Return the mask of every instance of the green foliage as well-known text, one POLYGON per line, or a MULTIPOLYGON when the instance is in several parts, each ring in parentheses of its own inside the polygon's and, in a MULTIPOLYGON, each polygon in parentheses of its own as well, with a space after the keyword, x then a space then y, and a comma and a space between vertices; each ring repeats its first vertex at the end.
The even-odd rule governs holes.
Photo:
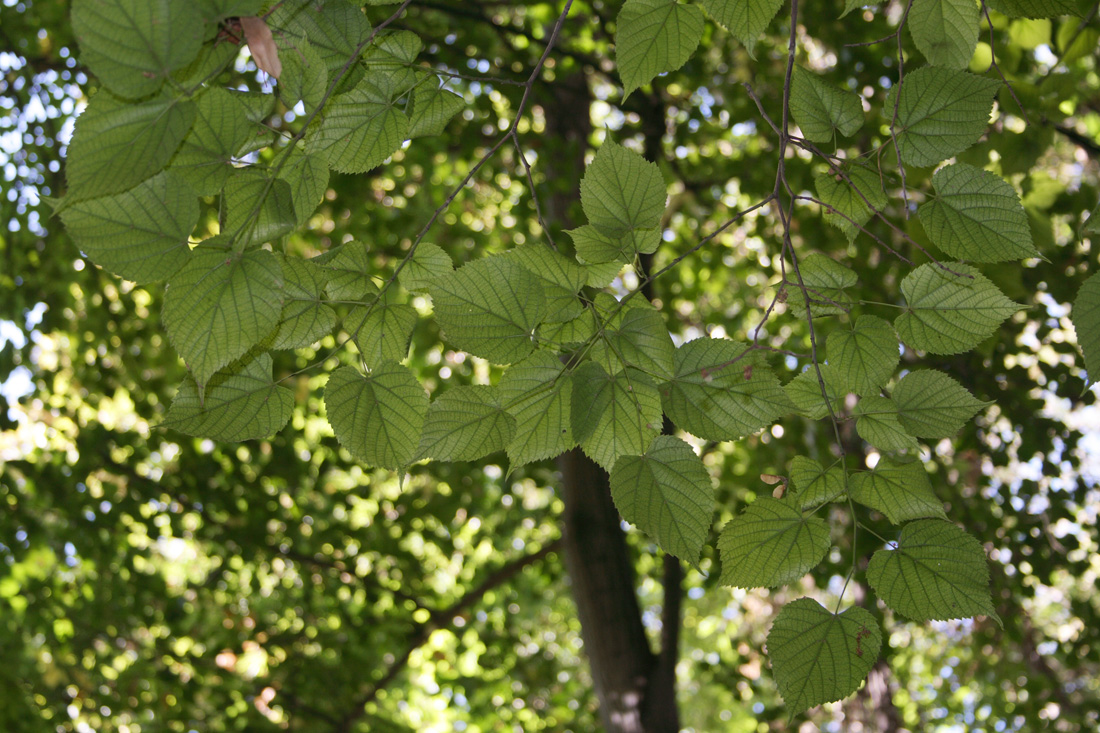
POLYGON ((759 497, 740 515, 727 524, 718 539, 718 547, 722 561, 721 584, 745 588, 760 587, 774 588, 794 582, 820 563, 830 546, 828 525, 821 518, 804 516, 799 508, 770 497, 759 497))
MULTIPOLYGON (((711 51, 695 53, 707 31, 703 10, 753 55, 783 4, 775 0, 625 0, 615 20, 615 57, 625 97, 578 185, 585 223, 553 238, 571 217, 558 180, 560 141, 531 141, 561 121, 539 85, 566 79, 610 48, 587 30, 569 55, 550 56, 560 38, 491 24, 545 49, 528 83, 451 71, 480 68, 481 50, 455 65, 438 60, 451 45, 384 22, 375 31, 359 3, 286 0, 269 8, 284 69, 275 90, 247 91, 224 46, 230 18, 260 12, 260 2, 221 0, 192 3, 76 0, 72 20, 82 59, 103 85, 76 123, 65 173, 68 191, 55 208, 77 247, 105 270, 142 285, 164 280, 163 328, 189 370, 162 422, 169 430, 222 442, 327 432, 297 409, 316 384, 287 385, 308 370, 330 370, 322 399, 331 432, 356 462, 397 472, 451 470, 419 461, 473 462, 503 450, 521 481, 540 470, 523 468, 579 447, 608 473, 614 506, 665 552, 704 569, 715 509, 711 451, 723 496, 745 505, 716 539, 724 586, 780 588, 812 572, 835 573, 832 543, 853 549, 849 580, 866 581, 889 609, 918 622, 995 614, 982 545, 947 520, 959 491, 933 482, 918 456, 922 442, 954 438, 985 405, 945 371, 920 368, 924 354, 961 356, 930 364, 951 370, 1021 308, 1007 296, 1037 287, 1027 270, 1002 263, 987 275, 974 265, 1037 258, 1075 193, 1049 184, 979 140, 1017 134, 1001 109, 990 134, 994 97, 1005 82, 1038 119, 1067 119, 1056 90, 1017 82, 1018 58, 986 74, 972 73, 982 9, 968 0, 915 0, 894 30, 900 54, 904 29, 929 66, 906 65, 889 85, 842 65, 859 53, 859 69, 896 60, 845 47, 834 73, 805 48, 805 17, 753 67, 776 93, 746 103, 740 87, 724 88, 711 51), (701 99, 713 95, 736 126, 752 120, 770 141, 683 140, 671 99, 705 139, 701 99), (906 522, 896 547, 875 551, 864 575, 858 571, 864 532, 906 522), (789 466, 787 495, 753 496, 742 476, 789 466), (415 198, 438 178, 455 185, 435 211, 415 198), (354 189, 346 216, 326 202, 354 189), (661 89, 660 75, 672 72, 691 80, 661 89), (697 449, 665 427, 714 443, 697 449), (962 262, 941 262, 923 249, 926 243, 962 262), (477 125, 460 133, 459 113, 477 125), (883 317, 905 299, 893 324, 883 317), (369 228, 344 219, 378 218, 369 228), (916 209, 921 227, 904 221, 916 209)), ((882 640, 875 615, 859 607, 836 614, 807 597, 783 606, 768 637, 768 652, 790 715, 854 693, 878 658, 882 640)), ((1088 369, 1100 374, 1100 282, 1095 275, 1082 285, 1072 313, 1088 369)), ((1053 17, 1078 11, 1062 0, 998 0, 989 6, 1011 17, 1053 17)), ((1076 43, 1059 26, 1059 48, 1076 43)), ((432 550, 447 558, 463 545, 432 550)))
POLYGON ((831 613, 814 599, 802 598, 787 604, 778 615, 768 635, 767 644, 778 686, 792 716, 815 705, 842 699, 857 690, 877 659, 881 645, 881 636, 876 619, 867 611, 858 607, 852 607, 839 614, 831 613))
POLYGON ((949 522, 937 520, 923 520, 907 524, 902 530, 895 548, 877 551, 873 556, 867 570, 868 581, 885 603, 908 618, 919 621, 955 619, 984 614, 1001 623, 994 609, 988 588, 989 576, 985 555, 977 540, 949 522))

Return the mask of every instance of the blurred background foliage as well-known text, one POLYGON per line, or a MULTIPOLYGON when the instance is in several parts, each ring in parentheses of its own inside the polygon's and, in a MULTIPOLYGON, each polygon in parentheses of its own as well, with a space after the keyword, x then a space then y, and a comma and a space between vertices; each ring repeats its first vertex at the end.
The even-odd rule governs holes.
MULTIPOLYGON (((6 731, 479 731, 596 730, 600 724, 558 544, 560 501, 552 462, 508 474, 501 455, 473 464, 417 465, 402 487, 389 472, 363 470, 339 447, 321 414, 320 386, 341 357, 331 337, 317 349, 282 353, 278 374, 321 365, 296 377, 297 409, 290 426, 269 440, 223 446, 157 428, 186 370, 165 340, 160 318, 162 289, 133 287, 87 263, 51 217, 46 199, 65 190, 61 162, 74 120, 95 84, 81 68, 63 0, 0 0, 0 392, 0 728, 6 731)), ((776 593, 717 587, 711 555, 687 575, 679 676, 682 724, 690 730, 1086 731, 1100 726, 1100 538, 1100 414, 1073 342, 1067 304, 1099 255, 1081 226, 1097 203, 1100 120, 1097 7, 1088 3, 1081 18, 1012 21, 992 11, 970 70, 987 74, 991 52, 1029 114, 1002 88, 989 135, 959 159, 998 171, 1020 189, 1043 260, 985 270, 1003 291, 1028 307, 973 353, 930 361, 994 404, 956 439, 935 444, 936 489, 950 516, 982 541, 991 559, 994 598, 1006 628, 985 620, 913 625, 887 615, 883 658, 858 696, 811 711, 788 724, 763 652, 764 637, 779 604, 808 593, 824 598, 839 591, 853 555, 849 537, 838 534, 828 560, 800 584, 776 593)), ((752 56, 711 23, 699 52, 681 69, 623 101, 611 58, 617 3, 577 0, 518 133, 533 160, 537 190, 546 200, 574 200, 576 175, 551 175, 577 144, 591 149, 607 133, 644 151, 660 165, 672 192, 659 268, 774 185, 774 149, 741 82, 750 82, 767 109, 778 110, 786 51, 780 19, 752 56), (563 107, 553 90, 581 85, 592 97, 589 109, 563 107), (558 137, 563 115, 589 116, 588 140, 558 137)), ((450 73, 469 105, 442 136, 416 141, 369 175, 332 177, 324 205, 287 246, 310 255, 352 238, 367 242, 385 271, 510 121, 527 74, 543 49, 561 3, 415 0, 394 27, 414 30, 426 43, 421 58, 450 73)), ((752 216, 656 282, 654 294, 680 336, 750 336, 772 297, 778 273, 776 223, 752 216)), ((507 147, 477 173, 428 237, 458 263, 543 236, 517 155, 507 147)), ((892 1, 839 18, 843 2, 804 7, 800 60, 881 106, 897 65, 895 44, 849 45, 889 35, 905 7, 892 1)), ((817 424, 791 417, 769 432, 713 450, 706 459, 719 484, 719 529, 751 493, 771 493, 759 474, 784 474, 794 455, 825 456, 831 436, 817 424)), ((865 235, 850 245, 811 206, 794 221, 802 248, 845 253, 864 283, 897 282, 908 270, 865 235)), ((485 377, 486 364, 440 347, 432 322, 420 322, 410 359, 428 387, 485 377)), ((662 601, 656 547, 631 531, 646 628, 657 635, 662 601)), ((775 345, 808 352, 804 322, 780 311, 761 337, 775 345)), ((242 87, 271 92, 243 49, 233 73, 242 87)), ((812 191, 813 166, 790 164, 791 186, 812 191)), ((921 242, 920 226, 896 208, 890 214, 921 242)), ((270 124, 293 127, 294 112, 277 107, 270 124)), ((870 149, 885 133, 869 124, 859 146, 870 149)), ((854 433, 844 437, 853 456, 867 450, 854 433)), ((914 171, 907 182, 918 188, 932 171, 914 171)), ((863 562, 876 547, 860 535, 863 562)), ((393 8, 366 8, 375 22, 393 8)), ((878 221, 871 231, 897 242, 878 221)), ((920 59, 906 33, 904 51, 920 59)), ((917 263, 923 255, 897 243, 917 263)), ((628 270, 621 287, 638 285, 628 270)))

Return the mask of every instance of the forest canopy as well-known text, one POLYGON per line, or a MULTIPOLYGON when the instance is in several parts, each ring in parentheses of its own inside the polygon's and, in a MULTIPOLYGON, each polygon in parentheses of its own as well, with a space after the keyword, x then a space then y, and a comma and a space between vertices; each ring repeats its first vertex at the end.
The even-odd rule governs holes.
POLYGON ((1100 722, 1098 543, 1100 420, 1091 378, 1100 373, 1098 4, 1071 0, 911 0, 875 5, 768 0, 492 2, 301 0, 4 0, 0 30, 0 159, 4 173, 0 333, 0 500, 1 723, 9 730, 596 730, 1093 730, 1100 722))

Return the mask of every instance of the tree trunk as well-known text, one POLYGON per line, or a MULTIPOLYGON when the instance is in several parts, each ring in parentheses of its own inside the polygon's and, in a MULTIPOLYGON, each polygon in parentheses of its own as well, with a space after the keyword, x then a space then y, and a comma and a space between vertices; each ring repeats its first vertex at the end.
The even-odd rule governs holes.
MULTIPOLYGON (((675 672, 679 626, 681 567, 673 557, 665 565, 666 601, 662 616, 662 650, 654 655, 647 640, 636 593, 635 571, 618 512, 612 501, 608 474, 576 448, 558 459, 562 482, 564 555, 603 723, 608 733, 674 733, 680 729, 675 687, 675 672)), ((555 80, 544 99, 547 139, 565 140, 568 149, 549 154, 546 163, 549 193, 545 201, 547 223, 558 232, 576 225, 569 213, 576 201, 591 127, 588 114, 591 98, 586 79, 581 74, 555 80)))

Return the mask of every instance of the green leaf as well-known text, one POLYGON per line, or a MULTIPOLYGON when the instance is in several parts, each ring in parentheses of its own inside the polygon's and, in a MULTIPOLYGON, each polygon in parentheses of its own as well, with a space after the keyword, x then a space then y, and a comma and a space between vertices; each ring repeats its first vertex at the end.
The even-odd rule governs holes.
POLYGON ((633 229, 654 229, 660 224, 666 201, 666 187, 658 167, 635 152, 621 146, 610 140, 606 140, 596 154, 591 164, 587 167, 580 186, 581 204, 590 224, 609 235, 622 235, 633 229))
POLYGON ((353 456, 369 465, 399 471, 405 468, 414 458, 429 405, 428 395, 409 368, 393 362, 386 362, 365 377, 352 367, 342 367, 331 374, 325 390, 324 399, 328 419, 338 440, 353 456))
POLYGON ((280 263, 273 253, 262 249, 236 254, 217 249, 201 247, 193 252, 188 262, 169 282, 165 299, 163 317, 170 341, 183 358, 201 389, 214 373, 261 342, 278 326, 282 310, 284 285, 280 263))
POLYGON ((721 584, 744 588, 768 587, 775 588, 796 581, 819 564, 830 547, 829 527, 824 520, 814 517, 804 517, 802 511, 780 500, 769 497, 758 497, 742 513, 727 524, 718 538, 718 547, 722 561, 721 584))
POLYGON ((431 243, 421 242, 417 247, 412 256, 398 274, 398 281, 407 291, 420 293, 429 291, 432 281, 439 277, 450 274, 454 268, 450 256, 440 247, 431 243))
POLYGON ((409 136, 409 119, 385 92, 369 80, 363 80, 350 91, 336 96, 326 107, 322 121, 306 138, 306 151, 323 155, 332 170, 348 173, 362 173, 377 167, 398 149, 409 136))
POLYGON ((902 281, 901 288, 907 302, 907 310, 895 320, 895 327, 900 337, 908 346, 935 354, 946 355, 960 353, 973 348, 993 333, 1004 320, 1018 311, 1020 307, 1011 301, 994 285, 974 268, 961 263, 947 262, 942 266, 960 274, 953 274, 932 263, 920 266, 902 281))
POLYGON ((418 315, 413 307, 404 303, 384 303, 380 301, 368 306, 358 306, 352 309, 345 322, 344 327, 352 336, 366 366, 373 368, 385 361, 402 362, 408 355, 409 345, 413 330, 418 320, 418 315))
POLYGON ((190 63, 175 71, 172 75, 173 85, 190 93, 196 92, 204 83, 213 79, 228 67, 238 55, 239 49, 235 44, 219 42, 216 37, 204 43, 198 54, 190 63))
POLYGON ((800 374, 784 387, 784 391, 798 413, 812 420, 819 420, 829 415, 829 404, 834 414, 839 413, 847 393, 840 385, 840 379, 836 376, 832 367, 823 363, 819 367, 829 401, 827 405, 822 392, 817 370, 812 367, 800 374))
POLYGON ((1079 346, 1083 352, 1085 367, 1091 381, 1096 382, 1100 377, 1100 272, 1088 278, 1082 285, 1073 304, 1071 315, 1079 346))
POLYGON ((128 191, 119 194, 78 202, 63 210, 60 217, 77 246, 97 264, 120 277, 142 284, 169 278, 183 266, 189 255, 188 239, 199 218, 200 210, 196 196, 188 186, 171 175, 162 172, 128 191))
POLYGON ((516 419, 503 409, 497 388, 481 385, 452 387, 430 405, 417 455, 443 461, 472 461, 506 448, 515 432, 516 419))
POLYGON ((336 324, 336 315, 332 308, 323 302, 321 297, 325 282, 325 270, 311 261, 289 256, 280 258, 284 282, 284 303, 279 325, 270 348, 274 350, 303 348, 312 345, 331 332, 336 324))
POLYGON ((764 428, 793 410, 794 406, 775 376, 755 353, 746 355, 747 345, 723 339, 700 338, 684 344, 675 352, 674 377, 660 388, 665 412, 678 427, 696 436, 710 440, 735 440, 764 428))
POLYGON ((272 378, 272 357, 264 352, 235 370, 217 374, 211 381, 203 398, 195 381, 189 377, 184 380, 167 414, 163 427, 171 428, 192 436, 222 441, 242 441, 267 437, 279 431, 289 420, 293 412, 294 400, 291 390, 279 386, 272 378))
POLYGON ((941 439, 953 436, 986 404, 976 399, 963 386, 943 372, 932 370, 917 370, 909 373, 898 383, 892 394, 893 402, 897 407, 899 421, 906 432, 917 437, 929 439, 941 439))
POLYGON ((430 286, 436 318, 448 339, 459 348, 498 364, 517 363, 531 353, 534 347, 533 332, 546 314, 545 298, 539 279, 511 259, 504 257, 489 257, 470 262, 452 273, 435 279, 430 286))
POLYGON ((834 141, 836 130, 847 137, 856 133, 863 124, 864 115, 859 96, 851 92, 843 91, 825 82, 816 74, 800 66, 794 66, 791 84, 790 111, 805 137, 813 142, 828 143, 834 141))
POLYGON ((225 230, 240 246, 247 247, 273 241, 293 231, 298 223, 290 187, 286 181, 278 178, 273 179, 257 168, 249 167, 237 169, 226 183, 225 188, 226 225, 225 230))
POLYGON ((282 64, 282 72, 277 82, 277 91, 284 104, 292 110, 300 100, 306 115, 312 113, 323 101, 329 85, 328 68, 320 55, 306 39, 276 34, 276 40, 279 51, 279 58, 282 64))
POLYGON ((979 4, 970 0, 914 0, 908 16, 907 26, 918 49, 932 65, 961 69, 965 69, 973 56, 978 40, 980 10, 979 4))
POLYGON ((516 433, 507 446, 507 452, 513 468, 542 459, 554 457, 576 446, 571 425, 571 411, 573 386, 572 375, 566 372, 561 362, 551 352, 539 350, 523 361, 509 367, 502 376, 499 384, 501 404, 516 421, 516 433))
POLYGON ((990 8, 1010 17, 1017 18, 1052 18, 1065 15, 1078 16, 1083 15, 1073 0, 989 0, 988 4, 990 8))
POLYGON ((278 173, 278 178, 285 181, 290 185, 292 202, 295 215, 296 227, 308 222, 328 189, 329 171, 323 160, 318 156, 309 155, 297 149, 288 153, 287 161, 278 173))
POLYGON ((362 50, 361 44, 369 36, 371 29, 369 22, 358 5, 344 2, 319 3, 314 0, 283 0, 273 5, 268 20, 269 26, 279 29, 279 34, 307 40, 323 59, 331 76, 342 70, 345 65, 353 61, 362 50))
POLYGON ((411 102, 409 137, 414 138, 427 136, 442 135, 451 119, 466 106, 464 98, 444 86, 439 86, 438 79, 419 85, 413 93, 411 102))
POLYGON ((889 451, 918 450, 919 445, 915 438, 904 430, 898 418, 898 409, 889 398, 869 394, 861 399, 855 410, 857 432, 862 438, 880 450, 889 451))
POLYGON ((715 500, 710 476, 702 460, 688 444, 673 436, 656 435, 643 455, 625 455, 617 461, 609 474, 613 501, 623 518, 648 534, 665 552, 696 565, 708 536, 715 500))
POLYGON ((851 329, 838 329, 829 334, 827 342, 828 360, 843 389, 862 395, 874 394, 890 379, 899 362, 900 356, 898 339, 891 324, 883 319, 872 315, 861 315, 851 329))
POLYGON ((199 195, 206 196, 218 194, 234 170, 232 162, 237 152, 249 139, 253 126, 248 120, 246 110, 237 97, 221 88, 214 87, 204 91, 195 104, 197 112, 194 123, 171 161, 171 169, 191 186, 199 195))
POLYGON ((925 520, 910 523, 902 529, 896 548, 874 553, 867 569, 867 579, 878 596, 893 610, 915 621, 946 620, 965 618, 980 614, 991 617, 1002 625, 995 611, 988 588, 989 576, 986 557, 981 545, 976 539, 949 522, 936 520, 925 520))
MULTIPOLYGON (((938 67, 923 67, 905 74, 897 106, 896 143, 900 148, 902 161, 907 165, 932 166, 967 149, 979 139, 988 126, 994 96, 1001 85, 999 81, 957 70, 938 67)), ((884 109, 893 110, 898 87, 894 87, 887 97, 884 109)))
POLYGON ((755 45, 760 37, 783 4, 783 0, 702 0, 702 5, 713 19, 732 33, 746 48, 750 56, 754 56, 755 45))
POLYGON ((790 472, 790 479, 794 489, 793 498, 801 509, 811 509, 834 500, 844 495, 846 490, 843 465, 836 464, 826 469, 817 461, 797 455, 792 462, 790 472))
MULTIPOLYGON (((800 261, 798 269, 811 300, 813 316, 841 314, 851 305, 851 300, 843 290, 856 284, 857 278, 853 271, 824 254, 814 252, 800 261)), ((796 274, 788 270, 787 277, 788 309, 800 317, 805 317, 805 299, 796 274)))
POLYGON ((515 261, 540 280, 546 302, 544 321, 554 323, 566 322, 575 318, 581 314, 582 305, 576 294, 585 286, 586 274, 584 270, 576 261, 561 254, 547 245, 534 243, 509 250, 502 255, 515 261))
POLYGON ((850 495, 852 500, 881 512, 891 523, 898 524, 909 520, 933 517, 946 519, 942 503, 935 495, 926 470, 918 459, 898 460, 883 457, 872 471, 854 473, 849 477, 850 495))
POLYGON ((939 169, 932 178, 937 194, 917 210, 923 226, 933 244, 951 256, 979 262, 997 262, 1038 256, 1032 237, 1027 215, 1013 187, 997 175, 963 163, 958 163, 939 169))
POLYGON ((617 325, 605 331, 606 347, 609 355, 616 364, 635 367, 655 379, 673 379, 677 351, 662 315, 655 309, 648 307, 636 307, 626 309, 617 325))
POLYGON ((171 72, 188 64, 199 52, 203 38, 203 19, 194 3, 171 0, 74 0, 72 7, 72 27, 81 50, 81 60, 115 94, 129 98, 145 97, 157 91, 171 72))
POLYGON ((860 166, 854 165, 836 171, 815 176, 815 188, 821 201, 834 209, 825 211, 825 221, 841 230, 851 244, 859 234, 862 228, 872 217, 875 211, 883 211, 888 202, 879 173, 874 170, 860 166))
POLYGON ((641 455, 659 433, 662 426, 662 417, 660 396, 654 383, 643 374, 634 370, 624 370, 610 375, 596 362, 585 362, 574 372, 572 404, 572 417, 573 435, 587 455, 610 473, 619 457, 641 455))
POLYGON ((656 229, 634 229, 621 233, 608 234, 592 225, 586 225, 566 232, 573 240, 578 258, 587 263, 593 264, 631 262, 638 253, 648 254, 656 251, 661 242, 661 232, 656 229))
POLYGON ((624 96, 628 96, 639 87, 649 82, 659 74, 679 69, 690 57, 697 47, 703 32, 704 22, 703 13, 695 6, 681 4, 672 0, 626 0, 616 20, 617 28, 615 38, 617 63, 624 87, 624 96))
POLYGON ((875 618, 865 609, 854 606, 835 616, 814 599, 801 598, 784 606, 776 618, 767 637, 767 648, 779 690, 792 717, 814 706, 843 699, 857 690, 877 660, 881 647, 881 635, 875 618))
POLYGON ((86 110, 77 118, 65 168, 70 198, 87 199, 128 190, 164 169, 196 119, 196 105, 191 102, 168 98, 158 98, 135 104, 121 100, 107 92, 100 92, 93 97, 86 110))
POLYGON ((210 23, 217 23, 232 17, 259 15, 265 0, 197 0, 197 4, 204 19, 210 23))
POLYGON ((361 302, 376 295, 379 291, 373 279, 376 268, 372 262, 368 245, 355 239, 341 245, 333 257, 324 264, 328 272, 326 289, 330 297, 334 300, 356 302, 361 302))

